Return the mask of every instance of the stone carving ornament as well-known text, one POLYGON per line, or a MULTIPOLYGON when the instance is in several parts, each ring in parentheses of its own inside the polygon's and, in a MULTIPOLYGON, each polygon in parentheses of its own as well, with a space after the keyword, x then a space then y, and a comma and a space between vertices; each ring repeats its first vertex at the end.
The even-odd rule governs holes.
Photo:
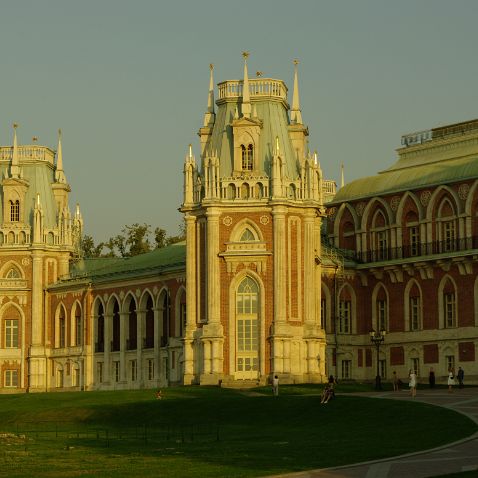
POLYGON ((421 204, 425 207, 427 206, 429 202, 431 197, 431 193, 429 190, 425 190, 424 192, 423 190, 420 196, 420 200, 421 204))
POLYGON ((223 224, 228 227, 229 226, 233 223, 231 222, 233 222, 231 217, 229 216, 225 216, 223 219, 223 224))
POLYGON ((390 201, 390 206, 393 212, 397 210, 401 199, 400 196, 393 196, 390 201))
POLYGON ((359 202, 355 207, 357 214, 360 218, 363 214, 364 210, 366 206, 366 203, 362 201, 363 202, 359 202))
POLYGON ((267 225, 269 222, 269 217, 265 215, 262 215, 260 218, 260 223, 264 225, 267 225))
POLYGON ((463 200, 466 200, 468 196, 470 188, 469 184, 465 183, 459 186, 458 193, 459 198, 463 200))

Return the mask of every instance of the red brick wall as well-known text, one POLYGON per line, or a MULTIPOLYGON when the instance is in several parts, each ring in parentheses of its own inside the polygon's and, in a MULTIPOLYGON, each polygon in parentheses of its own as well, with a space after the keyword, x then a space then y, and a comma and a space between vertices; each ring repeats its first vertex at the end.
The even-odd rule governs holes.
POLYGON ((461 362, 470 361, 475 361, 475 347, 473 342, 462 342, 458 344, 459 346, 459 359, 461 362))
POLYGON ((438 344, 425 344, 424 346, 423 344, 424 362, 425 364, 436 363, 440 362, 439 361, 439 355, 438 344))
POLYGON ((390 350, 390 364, 393 365, 404 365, 405 362, 404 357, 404 348, 400 346, 401 347, 391 347, 390 350))

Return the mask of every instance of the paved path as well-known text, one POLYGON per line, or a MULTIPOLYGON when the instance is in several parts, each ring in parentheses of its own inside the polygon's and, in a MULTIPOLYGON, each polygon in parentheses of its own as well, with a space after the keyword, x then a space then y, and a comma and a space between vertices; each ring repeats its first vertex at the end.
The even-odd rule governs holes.
MULTIPOLYGON (((340 467, 314 470, 275 476, 283 478, 406 478, 426 478, 458 472, 476 470, 478 475, 478 433, 475 433, 472 437, 427 451, 414 453, 377 461, 362 463, 340 467)), ((452 409, 466 415, 478 424, 478 388, 466 388, 462 390, 456 389, 450 394, 445 389, 427 390, 418 390, 416 400, 452 409)), ((357 393, 353 395, 380 398, 390 398, 402 400, 412 400, 408 391, 394 392, 357 393)))

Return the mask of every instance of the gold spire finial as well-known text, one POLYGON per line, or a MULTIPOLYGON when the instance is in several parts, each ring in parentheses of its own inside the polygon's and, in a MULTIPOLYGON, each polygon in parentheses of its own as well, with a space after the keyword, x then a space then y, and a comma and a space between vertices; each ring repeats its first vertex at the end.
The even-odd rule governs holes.
POLYGON ((245 60, 247 60, 247 59, 250 55, 250 53, 246 51, 244 51, 243 50, 242 55, 245 60))
POLYGON ((298 59, 294 59, 293 62, 294 65, 298 65, 299 64, 299 60, 298 59))
POLYGON ((256 74, 257 77, 262 77, 263 73, 262 71, 257 71, 256 74))
POLYGON ((213 70, 214 69, 214 65, 215 64, 211 63, 209 65, 210 70, 213 70))
POLYGON ((37 142, 38 141, 38 137, 37 136, 33 136, 32 138, 32 142, 37 142))
POLYGON ((17 123, 13 123, 13 128, 16 129, 17 129, 18 125, 17 123))
POLYGON ((60 127, 58 130, 58 135, 61 139, 62 133, 62 131, 60 127))

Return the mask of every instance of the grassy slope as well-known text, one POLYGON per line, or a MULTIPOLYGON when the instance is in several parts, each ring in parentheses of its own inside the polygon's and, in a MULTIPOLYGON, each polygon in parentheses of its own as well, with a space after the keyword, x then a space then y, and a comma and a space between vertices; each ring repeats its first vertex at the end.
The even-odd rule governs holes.
POLYGON ((451 411, 430 406, 426 404, 342 396, 326 405, 320 405, 317 386, 281 388, 281 397, 273 398, 268 390, 244 394, 236 391, 215 388, 189 387, 166 390, 164 400, 155 400, 151 391, 68 393, 29 395, 6 395, 0 397, 0 432, 29 429, 54 429, 53 422, 58 422, 60 429, 82 430, 86 427, 109 431, 110 440, 108 448, 105 440, 69 438, 63 433, 57 439, 54 434, 34 436, 24 444, 0 442, 4 455, 4 466, 0 468, 0 476, 47 476, 51 477, 84 476, 136 476, 189 477, 196 476, 247 477, 338 465, 394 455, 435 446, 458 439, 476 431, 476 426, 468 419, 451 411), (212 434, 200 437, 195 433, 191 442, 191 424, 211 427, 212 434), (184 428, 173 428, 168 441, 166 435, 155 437, 155 433, 174 423, 184 424, 184 428), (117 433, 124 435, 138 433, 138 439, 116 440, 117 433), (148 442, 141 439, 144 424, 147 428, 148 442), (216 441, 217 427, 220 440, 216 441))

